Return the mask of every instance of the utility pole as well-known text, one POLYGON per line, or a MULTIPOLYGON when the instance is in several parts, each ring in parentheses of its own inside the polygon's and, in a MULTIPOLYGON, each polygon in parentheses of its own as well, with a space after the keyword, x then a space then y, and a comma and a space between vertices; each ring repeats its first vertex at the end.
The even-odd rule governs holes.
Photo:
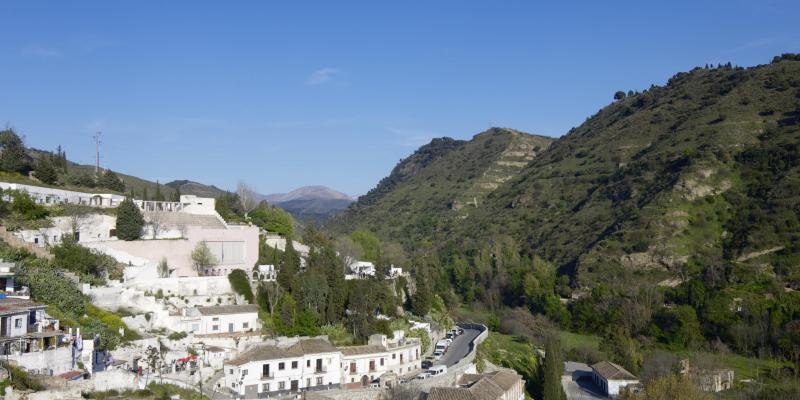
POLYGON ((102 143, 101 138, 102 132, 98 131, 93 137, 96 147, 96 158, 95 173, 96 177, 99 177, 100 167, 100 144, 102 143))

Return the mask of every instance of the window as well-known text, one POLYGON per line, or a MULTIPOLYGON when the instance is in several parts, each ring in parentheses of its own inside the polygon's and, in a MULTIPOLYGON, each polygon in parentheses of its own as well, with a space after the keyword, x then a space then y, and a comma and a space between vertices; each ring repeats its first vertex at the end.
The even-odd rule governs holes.
POLYGON ((278 365, 278 369, 280 370, 284 370, 285 368, 285 364, 284 362, 280 362, 278 365))
POLYGON ((311 380, 310 378, 306 378, 306 387, 310 387, 311 385, 311 380))
POLYGON ((310 366, 311 361, 310 359, 308 360, 306 360, 306 367, 309 368, 310 368, 311 364, 310 366))
POLYGON ((392 357, 393 360, 396 359, 396 353, 395 355, 393 352, 392 357))
POLYGON ((15 328, 21 328, 22 326, 22 318, 17 318, 19 319, 15 319, 14 326, 15 324, 15 328))
POLYGON ((279 385, 278 389, 281 390, 285 390, 285 382, 281 381, 278 385, 279 385))
POLYGON ((234 370, 233 369, 229 369, 229 374, 232 374, 230 375, 234 374, 234 370))
POLYGON ((249 328, 249 324, 248 322, 244 322, 243 325, 243 329, 247 329, 249 328))
POLYGON ((242 371, 242 377, 247 376, 248 372, 248 371, 249 370, 245 369, 243 370, 242 371))
POLYGON ((298 361, 292 361, 291 366, 292 369, 297 369, 298 367, 298 361))
POLYGON ((316 385, 322 385, 323 383, 323 376, 322 378, 321 376, 316 378, 316 385))
POLYGON ((213 325, 212 328, 213 331, 218 331, 219 329, 219 325, 213 325))
POLYGON ((268 392, 270 391, 270 387, 269 383, 265 383, 263 384, 262 385, 262 392, 268 392))
POLYGON ((384 366, 384 358, 381 358, 380 361, 380 366, 384 366))
POLYGON ((219 317, 213 317, 212 320, 212 322, 217 322, 219 321, 219 317))
POLYGON ((352 374, 356 373, 357 368, 356 367, 356 363, 351 361, 349 369, 351 374, 352 374))

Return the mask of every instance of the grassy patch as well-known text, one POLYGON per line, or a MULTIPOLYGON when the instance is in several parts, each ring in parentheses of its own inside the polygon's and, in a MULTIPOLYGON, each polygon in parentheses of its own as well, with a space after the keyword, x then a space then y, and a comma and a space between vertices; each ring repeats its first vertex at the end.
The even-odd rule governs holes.
POLYGON ((581 334, 564 331, 560 331, 559 335, 561 346, 564 351, 568 351, 577 347, 587 347, 599 350, 600 337, 595 335, 581 334))

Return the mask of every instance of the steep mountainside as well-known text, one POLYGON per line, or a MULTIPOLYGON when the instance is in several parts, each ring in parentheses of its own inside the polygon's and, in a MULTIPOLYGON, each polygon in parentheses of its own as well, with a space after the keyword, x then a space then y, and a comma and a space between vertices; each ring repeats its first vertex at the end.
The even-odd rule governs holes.
POLYGON ((376 231, 381 237, 410 245, 423 239, 434 243, 438 248, 479 249, 492 237, 511 236, 524 254, 542 256, 576 277, 578 285, 591 285, 599 281, 620 284, 634 276, 645 276, 654 281, 677 275, 697 264, 723 263, 785 275, 795 287, 800 281, 798 241, 800 237, 800 174, 798 154, 800 107, 800 62, 791 57, 753 68, 699 68, 675 75, 664 87, 654 86, 642 93, 630 94, 606 107, 548 147, 548 141, 540 138, 539 153, 519 138, 530 138, 512 131, 493 130, 454 146, 435 160, 419 166, 409 178, 393 178, 395 171, 339 220, 346 230, 361 226, 376 231), (508 149, 523 142, 529 151, 508 149))
POLYGON ((409 245, 415 241, 435 238, 449 230, 451 225, 467 217, 476 209, 483 207, 484 199, 499 186, 513 177, 552 142, 550 138, 531 135, 510 129, 494 128, 475 136, 471 141, 460 141, 447 138, 435 139, 398 164, 387 178, 383 179, 377 187, 358 199, 335 223, 339 229, 348 230, 363 226, 376 231, 382 237, 403 242, 409 245))

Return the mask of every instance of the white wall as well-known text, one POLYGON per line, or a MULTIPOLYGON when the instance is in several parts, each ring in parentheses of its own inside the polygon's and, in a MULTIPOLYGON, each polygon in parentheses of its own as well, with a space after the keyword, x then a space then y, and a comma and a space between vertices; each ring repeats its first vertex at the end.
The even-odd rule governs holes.
POLYGON ((258 315, 255 311, 251 313, 215 315, 205 315, 201 316, 200 331, 195 333, 208 334, 234 332, 247 332, 252 331, 256 332, 260 331, 260 327, 258 315), (233 324, 233 330, 229 330, 230 324, 233 324))
POLYGON ((341 353, 336 352, 311 354, 302 356, 276 360, 253 361, 242 365, 238 367, 226 365, 224 370, 225 386, 235 391, 241 395, 245 395, 248 386, 257 385, 257 393, 264 392, 264 384, 269 384, 269 392, 288 391, 291 387, 291 381, 298 380, 298 389, 313 388, 317 386, 317 378, 321 378, 321 386, 338 385, 340 378, 339 369, 341 353), (262 379, 263 364, 270 364, 270 379, 262 379), (318 358, 322 359, 322 371, 316 373, 316 362, 318 358), (284 363, 284 370, 279 369, 279 363, 284 363), (292 369, 292 362, 297 362, 297 367, 292 369), (284 383, 284 389, 280 388, 280 383, 284 383))

